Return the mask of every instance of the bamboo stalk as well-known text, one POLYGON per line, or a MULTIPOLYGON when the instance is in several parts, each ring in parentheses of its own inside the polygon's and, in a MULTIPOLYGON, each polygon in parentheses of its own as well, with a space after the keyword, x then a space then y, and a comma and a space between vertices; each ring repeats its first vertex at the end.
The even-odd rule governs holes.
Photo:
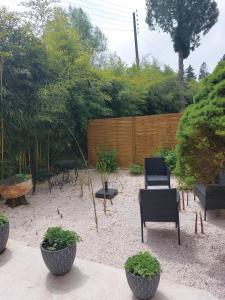
POLYGON ((198 214, 196 210, 195 223, 195 234, 197 234, 198 230, 197 226, 198 218, 198 214))
POLYGON ((3 56, 1 56, 0 67, 0 101, 1 119, 1 161, 2 159, 1 168, 1 177, 3 180, 4 176, 4 167, 3 163, 4 159, 4 129, 3 112, 3 67, 4 61, 3 56))
POLYGON ((76 138, 68 127, 62 122, 62 123, 74 140, 77 146, 79 151, 82 158, 87 171, 88 177, 89 181, 90 179, 90 184, 92 200, 94 212, 94 218, 97 232, 98 230, 98 220, 97 216, 96 205, 94 191, 92 182, 90 172, 88 168, 88 166, 82 150, 76 138))

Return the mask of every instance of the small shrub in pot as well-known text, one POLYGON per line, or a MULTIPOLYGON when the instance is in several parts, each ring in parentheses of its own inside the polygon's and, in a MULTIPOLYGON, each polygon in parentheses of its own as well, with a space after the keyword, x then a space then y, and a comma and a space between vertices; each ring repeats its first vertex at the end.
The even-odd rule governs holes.
POLYGON ((9 235, 9 223, 8 219, 5 215, 1 214, 0 215, 0 254, 5 250, 9 235))
POLYGON ((155 294, 159 284, 161 268, 160 269, 160 264, 156 258, 152 256, 149 252, 141 252, 136 255, 132 256, 128 258, 125 264, 125 268, 127 280, 130 287, 136 298, 142 300, 148 300, 152 298, 155 294))
POLYGON ((45 234, 43 240, 41 244, 41 251, 43 259, 48 269, 55 275, 63 275, 70 271, 72 267, 76 254, 76 244, 81 240, 80 236, 73 231, 65 230, 60 227, 50 227, 45 234))

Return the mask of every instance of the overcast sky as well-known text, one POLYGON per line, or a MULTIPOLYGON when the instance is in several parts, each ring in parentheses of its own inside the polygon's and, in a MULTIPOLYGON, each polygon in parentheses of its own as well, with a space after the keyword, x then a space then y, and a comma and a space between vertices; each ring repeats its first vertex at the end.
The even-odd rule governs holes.
MULTIPOLYGON (((81 7, 88 13, 92 23, 100 27, 108 39, 109 50, 118 54, 128 65, 135 61, 135 57, 132 18, 132 12, 137 9, 139 33, 138 38, 140 57, 148 57, 150 61, 154 56, 162 65, 167 64, 177 71, 177 56, 174 52, 172 43, 169 35, 159 32, 150 31, 145 23, 145 0, 70 0, 62 0, 60 5, 65 6, 73 5, 77 7, 81 7)), ((200 65, 205 60, 211 72, 225 53, 225 0, 217 0, 220 12, 219 20, 206 36, 202 37, 200 46, 193 52, 185 62, 185 66, 192 64, 198 74, 200 65)), ((15 10, 22 10, 15 4, 21 2, 16 0, 0 0, 0 4, 15 10)))

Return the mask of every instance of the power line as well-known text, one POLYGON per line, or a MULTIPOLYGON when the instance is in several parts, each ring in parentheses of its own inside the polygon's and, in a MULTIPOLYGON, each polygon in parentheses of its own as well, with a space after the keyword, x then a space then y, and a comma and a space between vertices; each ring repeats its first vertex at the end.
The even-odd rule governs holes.
POLYGON ((92 2, 94 1, 88 0, 81 0, 83 1, 79 0, 82 2, 86 2, 95 6, 98 5, 102 6, 100 7, 105 7, 107 8, 116 10, 122 12, 122 10, 125 12, 127 12, 127 10, 132 11, 136 10, 134 9, 136 8, 133 8, 121 5, 122 4, 117 4, 110 2, 108 2, 104 0, 104 3, 103 3, 99 0, 92 2), (99 2, 101 3, 98 3, 99 2))
MULTIPOLYGON (((116 5, 113 7, 108 6, 102 3, 99 4, 95 2, 88 0, 75 0, 83 3, 89 3, 87 4, 94 5, 96 8, 96 4, 100 5, 101 8, 105 8, 109 10, 110 10, 110 12, 113 10, 120 13, 130 14, 131 13, 126 10, 128 9, 124 9, 118 8, 118 6, 116 5)), ((133 10, 134 9, 129 9, 129 11, 133 10)))
MULTIPOLYGON (((79 0, 76 0, 82 3, 81 7, 85 7, 83 8, 96 11, 99 12, 101 12, 112 15, 112 14, 116 16, 118 16, 124 18, 128 17, 128 15, 125 15, 117 13, 112 13, 112 11, 108 11, 103 9, 94 8, 84 5, 83 6, 83 1, 79 0)), ((72 4, 71 2, 64 0, 62 1, 70 4, 72 4)), ((74 3, 73 5, 75 5, 74 3)))
POLYGON ((101 28, 101 30, 117 31, 128 32, 133 32, 133 30, 131 29, 125 29, 111 28, 101 28))
MULTIPOLYGON (((115 20, 120 21, 122 23, 130 24, 130 22, 126 20, 119 18, 111 17, 107 16, 94 13, 91 12, 90 14, 88 11, 88 14, 99 17, 106 19, 115 20)), ((65 0, 63 1, 71 5, 74 5, 72 2, 66 1, 65 0)), ((87 8, 91 10, 93 9, 91 8, 87 8)))

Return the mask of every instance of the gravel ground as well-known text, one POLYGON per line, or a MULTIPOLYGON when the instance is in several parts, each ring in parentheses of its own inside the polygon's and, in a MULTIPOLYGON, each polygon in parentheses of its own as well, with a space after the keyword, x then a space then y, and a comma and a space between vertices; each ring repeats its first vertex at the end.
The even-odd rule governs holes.
MULTIPOLYGON (((24 242, 29 246, 38 247, 44 233, 48 227, 58 225, 75 230, 84 240, 78 245, 77 257, 98 262, 122 268, 127 257, 141 250, 149 250, 160 260, 163 270, 162 277, 173 281, 209 291, 220 299, 225 299, 225 214, 221 211, 208 213, 208 219, 204 224, 205 234, 194 234, 195 212, 201 210, 198 200, 194 202, 192 193, 190 197, 189 206, 180 213, 181 231, 181 247, 177 242, 177 232, 173 223, 147 223, 147 227, 144 231, 145 244, 141 244, 140 219, 139 206, 137 198, 139 189, 143 187, 144 181, 143 176, 137 177, 132 177, 125 171, 119 171, 117 175, 112 175, 109 180, 111 186, 119 189, 119 195, 113 199, 113 206, 107 201, 107 216, 103 211, 103 200, 96 199, 99 227, 100 231, 96 232, 93 214, 92 203, 88 186, 84 185, 84 196, 80 198, 80 185, 66 184, 61 191, 55 186, 50 194, 46 183, 38 186, 35 195, 28 195, 27 199, 31 205, 17 207, 13 209, 6 206, 2 200, 0 204, 0 210, 6 213, 10 220, 10 238, 24 242)), ((91 170, 94 191, 98 190, 101 185, 100 177, 95 171, 91 170)), ((87 178, 85 172, 80 172, 81 176, 85 179, 87 178)), ((174 178, 173 186, 177 185, 174 178)), ((200 233, 200 223, 198 229, 200 233)))

